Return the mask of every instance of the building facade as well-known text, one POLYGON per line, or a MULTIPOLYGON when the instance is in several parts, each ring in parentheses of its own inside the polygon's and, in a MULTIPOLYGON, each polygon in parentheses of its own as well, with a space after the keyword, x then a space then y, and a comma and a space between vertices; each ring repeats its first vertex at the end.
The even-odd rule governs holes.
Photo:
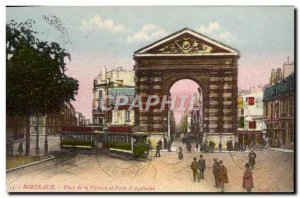
POLYGON ((201 90, 199 89, 197 93, 195 93, 193 97, 195 98, 194 103, 193 109, 189 112, 191 119, 190 124, 191 132, 197 141, 202 141, 203 137, 205 140, 205 135, 206 135, 203 130, 203 123, 204 125, 203 118, 203 98, 201 90))
POLYGON ((61 110, 59 112, 46 115, 40 115, 39 117, 35 116, 30 116, 30 134, 35 135, 37 132, 38 129, 40 135, 45 135, 46 133, 46 127, 47 129, 48 135, 55 135, 59 133, 62 126, 75 126, 77 125, 77 121, 75 109, 71 103, 65 103, 61 110))
POLYGON ((106 68, 103 68, 100 74, 95 77, 94 81, 93 94, 94 94, 92 115, 93 115, 92 121, 93 125, 105 126, 106 125, 126 123, 134 123, 134 119, 130 119, 135 115, 131 113, 127 113, 123 111, 125 107, 123 107, 123 110, 120 109, 115 112, 111 111, 106 111, 104 108, 112 107, 113 103, 109 101, 107 96, 116 93, 122 94, 121 90, 129 92, 131 91, 135 84, 134 81, 134 71, 130 71, 122 69, 122 67, 120 67, 110 71, 107 71, 106 68), (124 116, 129 114, 130 122, 125 122, 129 119, 123 120, 121 119, 126 117, 124 116))
POLYGON ((135 97, 135 91, 134 87, 116 87, 112 88, 108 88, 108 94, 113 97, 110 99, 108 104, 108 108, 111 108, 111 110, 107 111, 108 117, 108 124, 111 125, 127 125, 132 126, 134 125, 135 117, 134 109, 130 109, 130 105, 134 99, 135 97), (116 100, 118 96, 120 96, 128 98, 128 101, 126 102, 120 100, 120 102, 123 105, 119 105, 117 109, 115 108, 116 100))
MULTIPOLYGON (((142 98, 146 98, 150 95, 154 95, 161 96, 168 95, 173 84, 182 79, 189 79, 195 81, 200 86, 203 93, 203 118, 204 116, 203 130, 207 132, 206 136, 207 140, 217 142, 221 141, 225 144, 226 141, 231 139, 235 136, 237 129, 237 82, 239 51, 209 38, 188 28, 183 29, 134 52, 136 84, 136 91, 142 98)), ((167 125, 166 114, 159 109, 160 103, 157 108, 154 108, 148 111, 147 110, 137 111, 138 116, 136 122, 140 132, 144 132, 151 134, 151 138, 155 141, 167 135, 164 125, 167 125)))
POLYGON ((295 125, 294 111, 295 105, 295 74, 291 74, 279 82, 278 82, 266 88, 263 95, 264 117, 266 124, 266 128, 268 136, 269 144, 272 147, 278 147, 283 148, 294 149, 295 125))
POLYGON ((266 138, 266 130, 263 113, 263 87, 261 86, 256 88, 252 87, 249 91, 242 92, 239 98, 239 108, 238 106, 239 111, 239 115, 238 126, 239 124, 238 132, 237 141, 244 146, 250 146, 254 144, 263 144, 266 138), (248 94, 242 94, 246 92, 248 94))

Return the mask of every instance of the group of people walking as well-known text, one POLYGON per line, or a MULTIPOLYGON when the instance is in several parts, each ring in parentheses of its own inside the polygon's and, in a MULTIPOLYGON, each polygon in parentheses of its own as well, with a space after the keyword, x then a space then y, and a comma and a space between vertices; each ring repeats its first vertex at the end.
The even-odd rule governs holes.
MULTIPOLYGON (((227 169, 224 164, 222 160, 218 160, 217 158, 213 158, 214 162, 212 167, 212 171, 215 183, 215 187, 221 189, 221 193, 225 191, 225 184, 229 182, 227 173, 227 169)), ((245 171, 244 171, 242 187, 248 192, 252 192, 251 191, 254 186, 253 184, 252 169, 254 168, 256 155, 253 150, 248 154, 249 162, 245 164, 245 171)), ((199 159, 198 162, 196 157, 193 158, 193 162, 191 163, 191 167, 193 175, 193 181, 196 182, 196 181, 200 182, 201 179, 204 179, 204 173, 206 168, 206 164, 205 160, 201 154, 199 159)), ((180 152, 178 153, 182 152, 182 148, 180 152)))

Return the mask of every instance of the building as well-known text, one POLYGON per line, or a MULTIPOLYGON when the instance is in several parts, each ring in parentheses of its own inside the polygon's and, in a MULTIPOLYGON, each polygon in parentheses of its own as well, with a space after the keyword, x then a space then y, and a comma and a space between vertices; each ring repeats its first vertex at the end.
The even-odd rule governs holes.
POLYGON ((134 99, 135 97, 135 88, 133 87, 114 87, 108 89, 108 94, 113 97, 113 98, 109 100, 108 105, 108 107, 112 108, 111 110, 107 111, 108 117, 107 123, 110 125, 127 125, 134 126, 135 120, 135 114, 134 109, 129 110, 130 105, 134 99), (115 109, 116 100, 118 96, 124 96, 128 98, 128 102, 121 101, 121 102, 125 104, 119 105, 117 109, 115 109))
MULTIPOLYGON (((207 141, 221 142, 224 144, 235 136, 237 129, 237 105, 238 91, 237 87, 238 71, 238 61, 240 57, 239 51, 229 46, 223 44, 206 36, 188 28, 184 28, 165 37, 134 52, 133 57, 135 64, 134 68, 136 77, 136 94, 146 98, 150 95, 156 95, 161 96, 168 95, 173 84, 178 81, 184 79, 189 79, 194 81, 201 87, 203 94, 203 114, 204 120, 203 129, 206 133, 206 137, 207 141)), ((152 142, 156 142, 166 136, 168 132, 164 126, 166 123, 166 114, 160 110, 161 102, 150 111, 139 111, 136 122, 139 132, 144 132, 149 134, 152 142)))
POLYGON ((205 140, 205 134, 203 130, 203 99, 202 92, 200 91, 196 93, 195 93, 193 97, 195 98, 193 109, 189 112, 190 114, 191 119, 190 123, 191 127, 191 132, 196 139, 202 142, 203 137, 205 140))
POLYGON ((284 63, 283 66, 283 78, 286 78, 290 75, 294 73, 294 64, 293 60, 291 63, 288 56, 287 60, 288 61, 284 63))
POLYGON ((94 96, 93 100, 92 121, 93 125, 97 125, 102 126, 110 124, 112 121, 116 121, 117 120, 112 120, 112 113, 108 111, 103 111, 105 110, 101 107, 107 107, 112 104, 108 104, 107 96, 109 95, 108 91, 115 92, 113 88, 117 88, 134 87, 135 84, 134 79, 134 71, 130 71, 122 69, 122 67, 119 67, 113 70, 109 71, 107 71, 105 67, 104 67, 99 75, 95 77, 93 90, 94 96))
POLYGON ((35 135, 37 132, 38 127, 39 129, 39 135, 45 135, 46 133, 46 127, 48 130, 48 135, 55 135, 60 132, 61 125, 62 126, 76 126, 77 124, 77 119, 75 114, 75 110, 72 104, 70 103, 65 103, 64 105, 59 112, 46 115, 40 115, 39 117, 35 116, 30 116, 30 134, 35 135))
MULTIPOLYGON (((290 74, 290 75, 278 82, 266 88, 263 94, 264 118, 266 124, 266 128, 270 147, 278 147, 292 149, 294 148, 295 126, 294 110, 295 106, 295 74, 290 74)), ((290 69, 286 71, 290 72, 290 69)))
POLYGON ((242 109, 239 105, 239 118, 239 123, 238 134, 237 138, 239 142, 244 144, 245 145, 249 146, 253 144, 262 144, 265 138, 266 138, 265 133, 266 133, 265 128, 265 124, 263 118, 263 91, 256 89, 258 92, 255 91, 251 93, 241 96, 240 97, 240 105, 242 105, 242 109))
POLYGON ((79 126, 84 126, 88 125, 86 122, 85 116, 81 113, 80 112, 76 112, 76 125, 79 126))

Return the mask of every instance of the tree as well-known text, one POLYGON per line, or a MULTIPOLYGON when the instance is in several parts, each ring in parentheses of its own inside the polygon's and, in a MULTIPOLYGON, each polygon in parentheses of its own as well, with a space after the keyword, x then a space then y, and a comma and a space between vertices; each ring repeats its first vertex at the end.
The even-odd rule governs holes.
MULTIPOLYGON (((59 111, 63 106, 65 102, 69 102, 74 99, 79 87, 78 82, 76 79, 69 77, 65 74, 66 68, 65 69, 67 59, 71 60, 70 54, 65 51, 59 44, 53 42, 49 43, 44 41, 40 41, 37 37, 38 34, 32 30, 32 26, 35 22, 31 20, 28 20, 23 23, 18 23, 14 21, 10 21, 6 26, 6 60, 7 64, 6 83, 6 112, 7 116, 16 116, 21 115, 27 118, 31 115, 41 115, 59 111)), ((26 150, 25 152, 28 156, 29 150, 30 128, 27 126, 26 135, 26 150)), ((27 124, 30 125, 30 121, 29 118, 27 124)))

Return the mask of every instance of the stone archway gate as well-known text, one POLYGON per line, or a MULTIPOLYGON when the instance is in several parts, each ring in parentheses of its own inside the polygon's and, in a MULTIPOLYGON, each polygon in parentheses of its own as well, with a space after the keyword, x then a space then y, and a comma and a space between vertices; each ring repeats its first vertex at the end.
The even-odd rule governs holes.
MULTIPOLYGON (((239 52, 232 48, 192 30, 185 28, 149 45, 138 50, 134 54, 135 65, 134 67, 135 71, 136 93, 142 97, 143 104, 148 95, 156 95, 160 96, 168 94, 171 86, 177 81, 181 79, 189 79, 193 80, 199 84, 203 93, 203 108, 204 124, 203 128, 208 140, 213 140, 217 144, 222 138, 222 142, 232 138, 236 132, 237 128, 237 100, 238 96, 237 87, 237 80, 239 52)), ((135 122, 139 131, 149 133, 155 139, 160 138, 167 133, 166 127, 167 121, 165 118, 166 114, 160 110, 160 104, 148 111, 142 111, 136 110, 136 118, 135 122)))

